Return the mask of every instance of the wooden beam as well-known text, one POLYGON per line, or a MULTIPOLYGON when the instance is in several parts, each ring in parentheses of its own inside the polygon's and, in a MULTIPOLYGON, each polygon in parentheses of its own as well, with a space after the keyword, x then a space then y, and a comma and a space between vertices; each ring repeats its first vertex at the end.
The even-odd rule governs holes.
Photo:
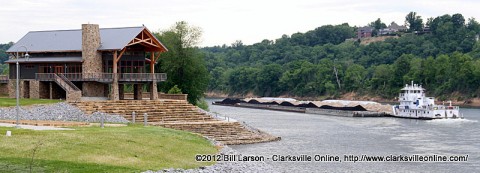
POLYGON ((154 72, 154 63, 155 65, 154 56, 154 52, 151 52, 151 58, 150 56, 151 59, 150 64, 150 68, 152 75, 154 72))
POLYGON ((152 34, 145 28, 146 29, 142 30, 140 34, 136 36, 133 40, 131 40, 127 46, 131 46, 137 44, 142 44, 142 46, 146 46, 148 49, 149 50, 154 50, 154 52, 165 52, 166 50, 166 49, 156 38, 155 40, 155 36, 152 34), (153 47, 154 47, 154 49, 150 48, 153 47), (150 45, 151 47, 149 47, 150 45))
POLYGON ((136 41, 128 44, 127 46, 131 46, 132 45, 144 43, 145 44, 156 47, 161 48, 161 46, 148 42, 144 40, 140 40, 142 41, 136 41))
POLYGON ((114 74, 118 73, 117 72, 117 61, 118 63, 117 56, 117 51, 114 51, 113 58, 113 69, 112 69, 114 74))
POLYGON ((160 57, 161 53, 159 51, 159 53, 155 59, 155 63, 160 57))
POLYGON ((126 50, 126 47, 124 47, 121 51, 117 58, 117 61, 114 63, 118 63, 118 61, 119 61, 126 50))

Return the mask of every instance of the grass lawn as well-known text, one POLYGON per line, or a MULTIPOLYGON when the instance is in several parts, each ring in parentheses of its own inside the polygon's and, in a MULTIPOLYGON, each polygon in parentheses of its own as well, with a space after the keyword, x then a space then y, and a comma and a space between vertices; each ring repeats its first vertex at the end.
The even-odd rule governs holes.
MULTIPOLYGON (((20 99, 20 104, 21 106, 37 104, 49 104, 54 103, 63 102, 63 100, 45 99, 20 99)), ((0 97, 0 107, 16 106, 16 99, 14 98, 8 98, 0 97)))
POLYGON ((210 162, 195 162, 195 154, 215 154, 218 150, 202 137, 192 133, 152 126, 146 127, 135 125, 130 125, 125 127, 107 127, 103 129, 96 127, 81 127, 68 131, 38 131, 0 127, 0 172, 30 172, 30 165, 33 172, 139 172, 149 170, 159 170, 167 168, 194 168, 214 164, 210 162), (13 131, 11 137, 4 136, 7 130, 13 131), (36 151, 32 165, 32 156, 35 149, 36 151))

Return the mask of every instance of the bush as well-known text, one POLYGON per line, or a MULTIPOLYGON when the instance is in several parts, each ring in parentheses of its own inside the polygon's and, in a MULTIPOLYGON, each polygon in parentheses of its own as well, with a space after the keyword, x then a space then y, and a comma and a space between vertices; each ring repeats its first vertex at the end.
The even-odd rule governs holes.
POLYGON ((203 98, 201 98, 198 102, 197 100, 198 107, 206 111, 210 111, 209 110, 208 102, 203 98))
POLYGON ((168 92, 168 94, 182 94, 182 92, 180 88, 179 89, 177 85, 174 85, 168 92))

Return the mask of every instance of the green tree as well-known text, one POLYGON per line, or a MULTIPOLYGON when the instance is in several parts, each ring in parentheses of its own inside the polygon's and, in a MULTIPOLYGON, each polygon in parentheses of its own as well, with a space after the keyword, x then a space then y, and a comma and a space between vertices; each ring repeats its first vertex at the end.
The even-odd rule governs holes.
POLYGON ((377 35, 377 34, 379 30, 387 27, 385 23, 382 22, 380 18, 378 18, 378 19, 370 23, 368 26, 375 28, 374 29, 373 33, 372 33, 374 36, 377 35))
POLYGON ((410 32, 417 31, 421 31, 423 27, 423 19, 422 21, 421 16, 417 16, 417 13, 415 12, 410 12, 405 18, 405 22, 408 27, 410 32))
POLYGON ((258 94, 261 96, 277 96, 280 94, 279 91, 279 79, 281 76, 283 72, 282 66, 278 64, 270 64, 265 66, 261 69, 257 75, 256 82, 258 94))
POLYGON ((378 18, 378 19, 374 21, 369 24, 370 27, 373 27, 378 30, 381 29, 382 29, 387 27, 385 23, 382 22, 380 18, 378 18))
POLYGON ((160 41, 165 44, 169 51, 163 54, 155 68, 160 70, 158 71, 166 72, 168 77, 166 82, 162 83, 159 86, 162 91, 166 91, 176 85, 180 88, 182 88, 183 93, 188 94, 188 101, 191 103, 196 105, 199 100, 203 97, 208 86, 209 76, 203 55, 196 46, 200 40, 202 32, 200 28, 193 26, 189 26, 186 22, 182 21, 178 22, 169 29, 155 34, 160 41))
POLYGON ((367 72, 363 66, 357 64, 353 64, 346 69, 344 82, 345 84, 345 89, 347 89, 349 91, 354 91, 362 88, 366 77, 367 72))

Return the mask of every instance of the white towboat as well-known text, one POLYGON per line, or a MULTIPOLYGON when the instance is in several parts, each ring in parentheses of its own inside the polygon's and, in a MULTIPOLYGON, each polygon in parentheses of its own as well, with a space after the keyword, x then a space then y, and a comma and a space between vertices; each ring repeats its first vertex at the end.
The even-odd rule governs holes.
POLYGON ((400 105, 393 106, 393 116, 398 117, 406 118, 423 119, 442 119, 453 118, 451 119, 460 118, 464 118, 459 113, 459 106, 451 106, 451 100, 448 106, 442 105, 435 105, 434 98, 425 96, 425 89, 421 85, 413 84, 413 80, 411 85, 406 84, 406 85, 401 91, 399 98, 400 105))

